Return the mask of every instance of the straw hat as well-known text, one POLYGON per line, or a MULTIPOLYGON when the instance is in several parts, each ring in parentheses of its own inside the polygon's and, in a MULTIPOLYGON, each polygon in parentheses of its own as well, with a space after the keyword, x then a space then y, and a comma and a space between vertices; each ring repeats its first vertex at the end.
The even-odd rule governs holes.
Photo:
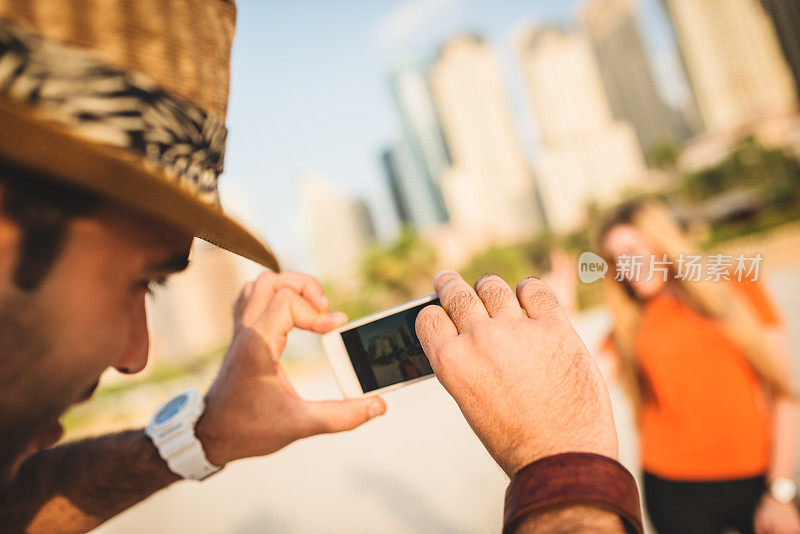
POLYGON ((94 191, 276 271, 279 265, 268 247, 223 212, 219 203, 217 184, 223 165, 226 136, 225 120, 228 96, 230 55, 236 12, 233 0, 0 0, 0 160, 19 168, 94 191))

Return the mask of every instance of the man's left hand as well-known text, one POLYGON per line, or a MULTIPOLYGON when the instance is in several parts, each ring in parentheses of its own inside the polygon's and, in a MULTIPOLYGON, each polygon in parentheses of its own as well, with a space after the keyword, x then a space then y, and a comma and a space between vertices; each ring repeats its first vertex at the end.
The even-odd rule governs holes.
POLYGON ((296 273, 277 273, 266 272, 244 287, 234 308, 234 335, 221 369, 206 398, 206 411, 197 424, 196 432, 204 447, 208 459, 212 464, 220 466, 237 459, 270 454, 299 439, 318 434, 350 430, 385 412, 385 403, 380 397, 312 402, 302 399, 294 389, 279 361, 286 344, 288 332, 295 327, 319 333, 327 332, 346 323, 347 317, 341 313, 331 313, 320 283, 312 276, 296 273))

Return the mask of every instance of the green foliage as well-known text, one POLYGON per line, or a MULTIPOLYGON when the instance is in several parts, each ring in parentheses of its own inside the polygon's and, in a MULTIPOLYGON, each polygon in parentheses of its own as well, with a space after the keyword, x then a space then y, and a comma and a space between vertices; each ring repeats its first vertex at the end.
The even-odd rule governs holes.
POLYGON ((786 202, 796 201, 800 196, 800 165, 794 156, 781 149, 767 149, 751 136, 740 141, 726 158, 713 167, 684 176, 682 191, 692 199, 707 199, 727 190, 748 188, 761 191, 766 201, 781 199, 786 202))
POLYGON ((396 241, 384 246, 377 245, 367 252, 363 261, 363 273, 366 284, 395 295, 400 299, 405 300, 415 297, 422 287, 430 287, 431 280, 436 273, 437 255, 436 251, 432 245, 424 240, 412 230, 404 229, 396 241))
POLYGON ((677 163, 681 150, 680 144, 673 139, 668 139, 657 144, 652 150, 649 155, 653 165, 658 168, 668 170, 674 169, 677 163))
POLYGON ((710 226, 708 235, 703 244, 703 248, 712 248, 726 241, 748 235, 763 233, 792 221, 800 220, 800 203, 789 208, 780 210, 774 209, 765 209, 755 217, 748 219, 714 224, 710 226))
POLYGON ((800 163, 794 155, 787 150, 763 147, 754 137, 746 137, 737 143, 726 158, 713 167, 684 176, 682 186, 676 193, 697 203, 709 200, 724 192, 735 190, 746 190, 753 193, 761 207, 754 215, 743 219, 718 221, 711 221, 708 238, 704 246, 712 246, 726 240, 749 234, 763 232, 780 225, 800 218, 800 163))
MULTIPOLYGON (((592 246, 589 228, 585 227, 567 234, 560 239, 559 245, 567 252, 574 255, 578 255, 582 252, 592 250, 592 246)), ((590 217, 589 220, 592 221, 599 220, 595 217, 590 217)))
POLYGON ((346 289, 333 284, 324 284, 325 293, 331 305, 331 309, 344 312, 352 320, 377 311, 383 308, 400 303, 398 301, 391 302, 389 296, 374 287, 362 284, 361 287, 346 289))
POLYGON ((523 278, 537 274, 533 262, 528 254, 525 245, 512 245, 508 246, 493 246, 473 257, 466 265, 459 269, 461 274, 469 283, 473 283, 481 274, 490 273, 496 274, 513 287, 515 283, 523 278))
POLYGON ((465 280, 471 282, 475 280, 481 275, 487 273, 497 274, 513 287, 519 280, 531 276, 538 276, 545 272, 549 269, 549 259, 550 251, 556 241, 551 233, 542 233, 533 240, 529 242, 507 245, 495 245, 475 255, 460 271, 465 280))
POLYGON ((333 309, 343 311, 352 319, 357 318, 426 294, 432 291, 432 281, 436 274, 438 259, 435 248, 411 229, 404 229, 395 241, 387 244, 374 246, 366 252, 362 262, 362 279, 352 287, 344 287, 333 284, 325 284, 325 291, 333 309))

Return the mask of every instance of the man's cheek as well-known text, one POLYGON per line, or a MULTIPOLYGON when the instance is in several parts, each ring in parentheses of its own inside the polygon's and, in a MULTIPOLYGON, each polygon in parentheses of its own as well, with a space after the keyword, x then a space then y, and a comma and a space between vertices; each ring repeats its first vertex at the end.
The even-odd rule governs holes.
POLYGON ((75 329, 70 333, 66 342, 67 347, 62 347, 70 361, 64 364, 72 368, 72 375, 77 394, 81 394, 97 380, 103 372, 114 364, 125 349, 128 333, 126 325, 121 321, 98 321, 95 325, 87 324, 75 329))

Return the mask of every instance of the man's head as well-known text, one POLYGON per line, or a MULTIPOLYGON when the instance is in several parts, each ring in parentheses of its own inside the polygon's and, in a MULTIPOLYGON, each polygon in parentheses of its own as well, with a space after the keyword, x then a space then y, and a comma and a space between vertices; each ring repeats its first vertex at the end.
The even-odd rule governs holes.
POLYGON ((107 0, 93 7, 63 0, 38 0, 22 2, 0 2, 0 64, 15 66, 0 70, 0 93, 0 348, 0 487, 26 451, 56 440, 61 428, 53 421, 71 404, 90 392, 103 370, 112 365, 124 372, 136 372, 145 365, 148 344, 144 302, 149 283, 185 266, 192 235, 278 271, 278 262, 268 247, 221 209, 217 187, 225 155, 230 56, 236 11, 233 0, 187 0, 165 10, 163 0, 124 0, 107 0), (26 169, 31 176, 20 177, 15 169, 26 169))
POLYGON ((112 366, 124 373, 139 373, 146 365, 149 342, 144 300, 151 285, 186 267, 192 237, 86 192, 59 185, 2 165, 0 169, 0 370, 0 486, 9 479, 22 460, 36 449, 49 446, 61 436, 57 420, 70 405, 89 397, 103 371, 112 366))

